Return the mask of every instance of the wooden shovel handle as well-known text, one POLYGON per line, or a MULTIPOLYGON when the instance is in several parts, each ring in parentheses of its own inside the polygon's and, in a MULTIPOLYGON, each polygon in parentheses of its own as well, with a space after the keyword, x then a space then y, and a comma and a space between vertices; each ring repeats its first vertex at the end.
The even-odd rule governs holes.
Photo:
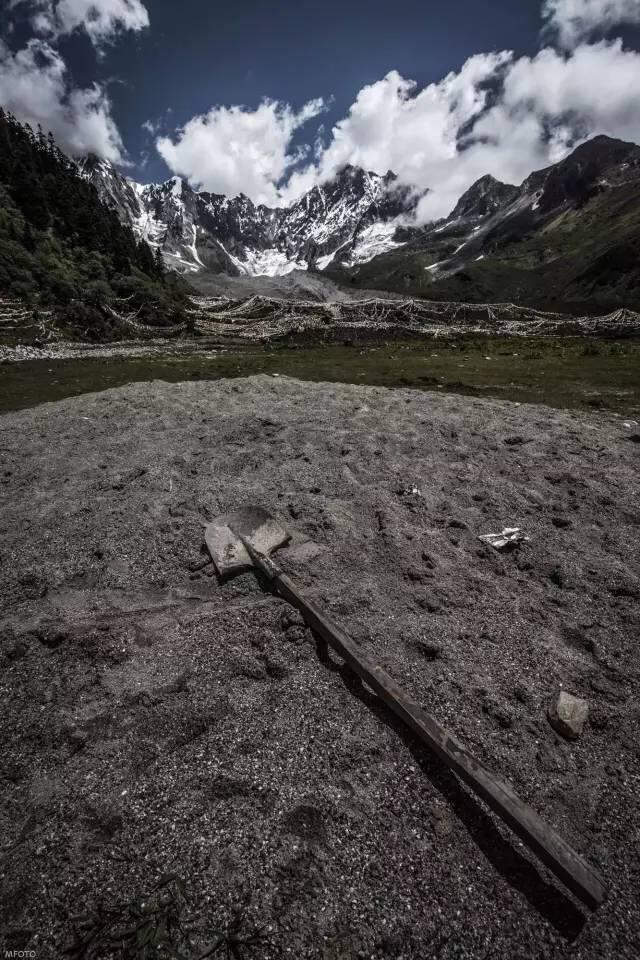
POLYGON ((251 550, 255 563, 272 582, 281 596, 302 612, 308 625, 334 649, 367 684, 461 780, 465 782, 521 839, 560 880, 590 909, 596 909, 606 897, 607 889, 604 882, 588 862, 574 850, 529 806, 518 797, 509 784, 499 779, 467 751, 462 743, 415 703, 382 668, 367 659, 348 636, 321 611, 271 559, 251 550))

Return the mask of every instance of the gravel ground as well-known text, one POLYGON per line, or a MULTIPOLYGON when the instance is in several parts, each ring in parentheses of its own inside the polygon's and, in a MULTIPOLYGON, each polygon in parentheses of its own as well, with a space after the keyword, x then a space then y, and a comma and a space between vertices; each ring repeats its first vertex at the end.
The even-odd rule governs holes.
POLYGON ((43 346, 37 346, 22 344, 11 346, 0 344, 0 364, 36 360, 59 360, 89 358, 111 359, 116 358, 141 358, 190 356, 195 353, 201 353, 205 356, 216 356, 220 351, 211 347, 211 341, 190 339, 172 340, 157 339, 141 341, 118 341, 110 343, 92 344, 82 342, 60 341, 43 346))
POLYGON ((2 679, 2 949, 31 950, 43 958, 134 956, 133 938, 171 939, 177 956, 221 955, 305 958, 634 958, 640 956, 639 680, 640 590, 640 447, 616 417, 405 390, 308 383, 260 376, 242 380, 178 384, 142 383, 6 415, 0 419, 0 555, 3 573, 0 619, 2 679), (449 727, 603 873, 612 891, 601 910, 587 917, 516 839, 335 660, 323 655, 290 607, 264 590, 250 573, 220 584, 203 548, 203 524, 218 513, 253 500, 275 511, 296 535, 280 562, 414 697, 449 727), (545 717, 550 698, 559 685, 590 702, 590 719, 579 741, 558 739, 545 717), (477 540, 506 526, 521 526, 531 541, 506 556, 477 540))

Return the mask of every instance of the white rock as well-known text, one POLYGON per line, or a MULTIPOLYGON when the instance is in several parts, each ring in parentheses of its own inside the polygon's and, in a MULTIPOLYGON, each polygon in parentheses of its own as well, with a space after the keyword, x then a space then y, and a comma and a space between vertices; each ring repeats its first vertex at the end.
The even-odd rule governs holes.
POLYGON ((576 739, 582 734, 584 725, 588 716, 589 708, 588 702, 563 691, 559 691, 552 700, 548 712, 548 719, 553 728, 562 736, 567 739, 576 739))

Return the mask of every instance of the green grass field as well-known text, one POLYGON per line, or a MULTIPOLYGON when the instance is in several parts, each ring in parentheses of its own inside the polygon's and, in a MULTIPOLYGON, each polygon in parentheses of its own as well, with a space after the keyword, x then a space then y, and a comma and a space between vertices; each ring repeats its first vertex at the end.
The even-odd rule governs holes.
POLYGON ((444 391, 581 409, 608 409, 629 415, 640 412, 640 341, 588 341, 580 339, 474 339, 390 344, 364 348, 331 345, 297 349, 261 349, 237 354, 227 353, 210 358, 198 353, 179 358, 46 360, 3 364, 0 368, 0 412, 34 406, 41 403, 136 382, 159 379, 171 382, 245 376, 260 373, 296 377, 303 380, 354 383, 444 391))

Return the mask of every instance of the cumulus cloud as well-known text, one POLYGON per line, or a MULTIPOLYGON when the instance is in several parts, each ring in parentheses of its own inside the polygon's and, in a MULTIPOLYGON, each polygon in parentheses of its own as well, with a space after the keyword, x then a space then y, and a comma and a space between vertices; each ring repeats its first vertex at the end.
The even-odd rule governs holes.
POLYGON ((637 92, 640 88, 640 54, 624 50, 621 41, 579 46, 568 56, 547 47, 534 56, 512 60, 504 73, 498 100, 476 120, 471 133, 452 144, 452 159, 447 163, 429 163, 421 178, 421 185, 433 187, 419 207, 420 219, 427 220, 446 215, 455 204, 457 197, 480 176, 489 173, 506 182, 519 183, 533 170, 560 160, 579 144, 597 134, 640 142, 640 113, 637 107, 637 92))
POLYGON ((446 216, 466 189, 487 172, 506 182, 519 183, 532 171, 562 159, 574 146, 599 133, 640 142, 640 112, 637 107, 637 92, 640 88, 640 54, 626 49, 617 41, 580 45, 568 53, 547 47, 533 57, 516 58, 510 51, 473 56, 457 71, 421 90, 395 71, 361 90, 346 116, 333 127, 325 146, 317 147, 306 163, 292 147, 295 130, 321 110, 321 101, 314 101, 297 114, 289 107, 265 101, 257 110, 217 107, 204 117, 196 117, 178 132, 177 139, 158 138, 157 146, 171 170, 187 178, 194 186, 233 196, 242 191, 258 202, 277 204, 291 202, 350 162, 381 174, 393 169, 401 182, 425 194, 417 209, 420 223, 446 216))
POLYGON ((446 216, 462 194, 475 180, 488 173, 506 182, 519 183, 533 170, 558 161, 578 144, 599 133, 640 142, 640 53, 625 49, 621 40, 579 43, 579 38, 598 28, 605 30, 619 21, 640 19, 640 0, 545 0, 542 13, 562 44, 542 48, 536 56, 516 58, 510 51, 473 55, 459 70, 421 89, 396 71, 361 89, 345 117, 303 154, 292 146, 297 129, 321 110, 323 101, 314 101, 297 114, 290 106, 266 101, 254 112, 240 107, 219 107, 188 122, 173 138, 161 137, 155 143, 171 170, 186 177, 193 185, 232 195, 243 191, 254 200, 274 204, 290 203, 315 185, 328 180, 348 163, 383 174, 391 168, 403 183, 424 194, 417 211, 420 223, 446 216))
MULTIPOLYGON (((516 59, 510 51, 471 57, 460 70, 421 90, 396 72, 361 90, 346 117, 334 126, 326 146, 308 164, 299 166, 282 180, 296 158, 286 156, 286 133, 280 143, 280 164, 264 169, 259 194, 264 201, 269 195, 279 203, 292 201, 314 185, 329 179, 348 162, 382 174, 391 168, 402 183, 426 193, 418 207, 418 222, 427 222, 447 215, 465 190, 487 172, 504 182, 519 183, 532 171, 559 160, 578 144, 599 133, 640 142, 640 112, 637 107, 637 92, 640 88, 640 54, 628 50, 618 41, 579 45, 569 53, 546 47, 535 56, 516 59)), ((237 166, 231 153, 222 159, 228 168, 227 191, 219 182, 221 192, 244 191, 255 198, 252 183, 237 166)), ((202 152, 200 176, 204 178, 206 165, 216 166, 225 148, 214 153, 202 152)), ((260 145, 253 141, 250 148, 254 155, 260 155, 260 145)), ((172 156, 163 154, 171 167, 172 156)), ((233 113, 227 118, 233 127, 233 113)))
POLYGON ((302 158, 305 150, 291 148, 294 135, 303 125, 323 111, 325 102, 319 99, 307 102, 297 113, 288 105, 266 99, 254 110, 239 106, 212 108, 207 114, 194 117, 176 133, 175 138, 161 137, 155 142, 158 151, 173 172, 186 178, 196 188, 235 196, 242 191, 258 203, 277 204, 280 200, 279 183, 302 158))
POLYGON ((545 32, 554 35, 562 46, 569 49, 573 47, 596 31, 603 32, 621 24, 640 24, 640 0, 544 0, 542 13, 546 24, 545 32))
POLYGON ((150 25, 148 12, 142 0, 18 0, 18 4, 32 8, 32 24, 35 31, 51 39, 72 33, 77 30, 85 30, 93 44, 99 48, 103 45, 114 41, 122 31, 139 31, 150 25))
POLYGON ((500 80, 511 59, 509 52, 472 56, 457 73, 452 72, 441 81, 418 91, 415 83, 392 71, 383 79, 365 87, 360 91, 347 116, 333 127, 329 144, 315 163, 293 173, 283 192, 286 201, 294 198, 316 183, 328 179, 348 162, 379 173, 392 169, 403 183, 422 190, 452 175, 458 153, 458 136, 486 110, 490 85, 500 80))
POLYGON ((149 25, 149 16, 142 0, 9 0, 9 9, 21 8, 29 14, 33 30, 38 36, 31 39, 22 50, 13 51, 0 39, 0 102, 21 120, 51 130, 62 149, 76 156, 90 151, 114 162, 123 162, 124 149, 120 135, 111 113, 111 104, 104 87, 97 83, 83 89, 72 87, 66 65, 55 44, 60 37, 83 29, 100 54, 105 44, 113 43, 122 31, 138 31, 149 25))
POLYGON ((36 126, 39 122, 46 132, 51 130, 62 149, 73 155, 80 155, 91 151, 115 163, 123 160, 123 145, 117 128, 111 116, 111 106, 106 92, 97 84, 85 89, 69 89, 66 65, 58 52, 42 40, 32 39, 25 48, 14 53, 0 40, 0 103, 19 118, 36 126))

